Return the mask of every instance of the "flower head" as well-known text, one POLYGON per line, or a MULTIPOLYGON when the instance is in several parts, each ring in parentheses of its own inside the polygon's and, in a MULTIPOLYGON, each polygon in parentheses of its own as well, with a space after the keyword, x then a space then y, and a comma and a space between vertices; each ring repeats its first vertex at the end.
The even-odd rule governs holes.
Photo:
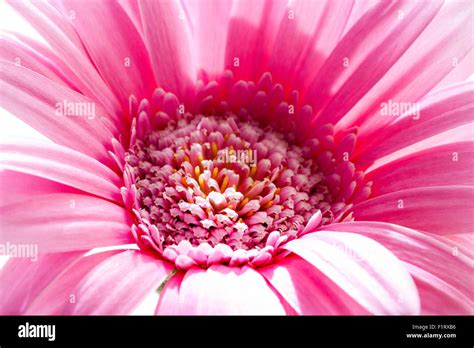
POLYGON ((160 314, 472 314, 472 285, 466 280, 473 269, 469 237, 474 225, 471 124, 473 84, 463 81, 473 72, 469 62, 473 46, 468 27, 473 18, 472 8, 464 3, 337 1, 87 1, 66 1, 10 2, 45 38, 47 46, 20 35, 3 34, 0 55, 3 107, 47 136, 53 142, 15 141, 3 143, 0 157, 2 192, 2 243, 38 245, 38 262, 12 257, 1 271, 1 313, 38 314, 119 314, 132 312, 145 298, 155 299, 150 311, 160 314))

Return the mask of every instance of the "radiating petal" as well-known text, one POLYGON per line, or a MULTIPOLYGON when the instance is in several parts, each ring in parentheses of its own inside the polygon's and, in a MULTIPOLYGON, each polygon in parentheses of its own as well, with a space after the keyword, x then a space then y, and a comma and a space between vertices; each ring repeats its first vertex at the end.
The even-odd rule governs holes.
POLYGON ((258 272, 264 276, 268 281, 292 307, 300 315, 365 315, 370 314, 352 298, 327 277, 316 268, 306 261, 294 255, 289 256, 277 263, 269 266, 258 269, 258 272))
POLYGON ((327 58, 339 41, 354 3, 352 0, 309 1, 302 0, 290 2, 279 27, 278 34, 272 53, 269 69, 276 81, 280 81, 295 88, 304 93, 317 74, 327 58))
POLYGON ((381 195, 362 202, 354 206, 352 210, 356 220, 366 220, 388 222, 440 235, 447 234, 473 232, 474 228, 474 190, 474 186, 431 186, 402 190, 381 195))
POLYGON ((2 232, 0 236, 1 243, 9 242, 19 244, 37 244, 40 253, 73 251, 78 250, 88 250, 93 248, 126 244, 134 242, 130 231, 131 219, 127 211, 123 208, 111 202, 91 196, 65 193, 54 193, 36 197, 0 207, 0 211, 2 218, 0 222, 2 232))
POLYGON ((376 241, 383 245, 404 262, 415 281, 420 295, 422 314, 452 315, 457 314, 472 314, 474 310, 474 299, 473 256, 472 249, 466 248, 445 238, 431 235, 397 225, 370 221, 356 221, 354 222, 335 224, 323 227, 323 231, 336 232, 348 232, 360 234, 376 241))
POLYGON ((419 106, 419 115, 403 115, 397 118, 395 122, 382 129, 378 130, 377 136, 365 137, 358 137, 358 145, 353 158, 360 166, 367 166, 376 160, 395 151, 416 143, 443 132, 468 123, 474 121, 473 113, 474 111, 474 83, 470 82, 457 85, 432 94, 423 100, 419 106))
POLYGON ((36 295, 27 305, 23 314, 30 315, 61 315, 67 310, 69 306, 74 307, 80 299, 73 291, 83 278, 96 267, 110 258, 121 253, 117 250, 111 250, 77 258, 77 259, 59 272, 49 282, 39 289, 36 295))
MULTIPOLYGON (((89 58, 79 37, 70 23, 67 17, 49 3, 45 1, 31 2, 18 1, 10 0, 9 2, 42 36, 54 50, 60 55, 63 60, 78 77, 86 90, 84 94, 99 101, 108 112, 111 118, 118 122, 122 121, 120 113, 119 103, 102 79, 100 75, 89 58)), ((74 16, 74 13, 68 13, 69 16, 74 16)))
POLYGON ((321 124, 334 123, 347 113, 387 72, 393 65, 406 51, 439 11, 441 5, 440 1, 423 2, 399 1, 397 2, 381 2, 366 12, 341 40, 323 66, 309 89, 306 100, 314 105, 320 112, 316 121, 321 124), (401 20, 398 15, 401 10, 407 20, 401 20))
POLYGON ((198 72, 200 69, 204 70, 209 78, 217 78, 224 70, 225 51, 226 45, 227 31, 230 13, 232 6, 232 0, 189 0, 182 3, 186 12, 189 13, 189 20, 194 22, 192 23, 193 33, 193 39, 195 46, 198 72))
POLYGON ((19 315, 23 314, 28 306, 51 281, 73 262, 80 258, 83 252, 70 252, 66 253, 59 253, 40 255, 36 255, 37 260, 28 258, 10 258, 3 268, 0 271, 0 314, 5 315, 19 315))
POLYGON ((21 142, 17 141, 16 143, 0 143, 0 168, 3 168, 33 175, 51 180, 108 199, 120 204, 123 202, 120 193, 121 180, 116 173, 101 163, 79 152, 52 143, 40 142, 21 142))
POLYGON ((75 315, 120 315, 129 314, 150 292, 155 291, 166 278, 172 270, 169 264, 154 257, 137 250, 126 250, 104 259, 99 262, 89 262, 88 258, 95 255, 88 256, 73 264, 45 289, 28 310, 29 313, 75 315), (76 298, 74 303, 69 302, 71 294, 76 298), (51 306, 44 305, 51 302, 51 306))
POLYGON ((215 264, 206 270, 194 268, 188 270, 181 281, 177 278, 165 286, 156 310, 156 314, 181 315, 215 315, 232 314, 236 315, 263 314, 277 315, 286 313, 279 298, 269 286, 261 275, 253 269, 247 266, 240 268, 234 268, 215 264))
POLYGON ((401 262, 389 251, 377 242, 363 236, 352 233, 322 232, 308 234, 298 239, 291 241, 284 246, 285 249, 293 252, 304 259, 316 268, 369 312, 375 314, 418 314, 420 309, 418 293, 413 281, 401 262))
POLYGON ((257 79, 265 70, 265 63, 272 49, 276 43, 276 38, 279 26, 283 16, 289 15, 286 11, 287 1, 283 0, 266 1, 254 0, 243 0, 233 2, 228 30, 225 63, 226 67, 232 70, 236 78, 241 79, 257 79), (251 17, 248 13, 252 13, 251 17))
POLYGON ((0 101, 1 106, 55 142, 86 154, 107 164, 114 165, 106 149, 111 147, 110 142, 113 134, 107 127, 110 123, 104 123, 107 114, 97 103, 74 91, 66 88, 32 71, 0 59, 0 74, 2 95, 0 101))
MULTIPOLYGON (((435 87, 441 88, 440 81, 451 72, 458 74, 459 79, 454 80, 454 74, 450 80, 454 83, 465 81, 472 72, 472 59, 468 70, 465 66, 468 52, 473 48, 472 32, 470 25, 474 19, 473 7, 466 2, 450 1, 445 3, 437 15, 405 53, 390 69, 380 81, 358 101, 357 105, 336 125, 336 129, 341 129, 359 126, 359 135, 370 139, 382 129, 393 121, 393 117, 381 115, 381 104, 391 100, 398 103, 413 103, 417 102, 435 87)), ((401 13, 402 21, 407 21, 411 20, 407 13, 401 13)))
POLYGON ((432 147, 388 163, 365 174, 364 179, 373 182, 371 189, 371 197, 377 196, 395 191, 419 187, 434 186, 442 186, 463 185, 474 186, 474 142, 461 142, 432 147))
POLYGON ((0 170, 0 206, 8 205, 13 203, 17 203, 41 195, 55 193, 70 193, 79 194, 81 191, 65 185, 36 176, 22 173, 21 172, 6 170, 0 170))
POLYGON ((131 20, 117 1, 94 1, 80 2, 73 0, 62 0, 66 13, 74 10, 75 16, 71 23, 84 43, 86 48, 102 77, 124 106, 128 106, 128 99, 131 94, 135 95, 138 99, 145 98, 150 98, 156 86, 147 50, 138 31, 131 20), (107 38, 101 41, 97 38, 107 38))
POLYGON ((28 69, 36 72, 59 84, 61 84, 70 89, 77 89, 77 85, 74 76, 48 48, 39 43, 24 36, 16 34, 19 36, 12 36, 0 35, 0 58, 22 66, 28 69))
POLYGON ((176 94, 181 100, 186 99, 191 81, 195 78, 194 65, 191 54, 190 30, 181 4, 177 1, 162 1, 144 0, 139 2, 139 6, 143 25, 145 41, 151 61, 156 80, 159 86, 168 91, 176 94))

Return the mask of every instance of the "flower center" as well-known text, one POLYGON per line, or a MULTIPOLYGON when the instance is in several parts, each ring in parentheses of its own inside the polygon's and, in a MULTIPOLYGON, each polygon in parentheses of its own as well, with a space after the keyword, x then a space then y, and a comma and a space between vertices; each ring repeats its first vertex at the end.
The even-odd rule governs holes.
MULTIPOLYGON (((279 246, 323 224, 350 219, 350 201, 356 191, 363 194, 362 175, 354 171, 354 166, 349 160, 350 153, 343 154, 336 146, 331 126, 321 127, 318 132, 301 143, 296 142, 297 135, 291 130, 285 132, 280 115, 277 123, 265 122, 247 111, 261 90, 253 90, 254 98, 249 98, 247 87, 239 94, 234 88, 242 88, 243 81, 238 81, 227 93, 212 94, 212 98, 201 94, 196 112, 186 112, 173 95, 157 90, 159 97, 157 112, 152 113, 148 104, 141 105, 133 122, 129 149, 125 156, 125 201, 133 210, 137 222, 131 229, 139 245, 153 250, 182 270, 195 266, 206 267, 218 263, 234 266, 246 264, 258 267, 269 263, 282 252, 279 246)), ((269 116, 282 111, 281 104, 291 114, 291 108, 282 95, 272 109, 265 109, 269 116)), ((348 137, 356 138, 352 132, 342 140, 342 151, 348 137)), ((261 98, 262 107, 269 101, 261 98)))

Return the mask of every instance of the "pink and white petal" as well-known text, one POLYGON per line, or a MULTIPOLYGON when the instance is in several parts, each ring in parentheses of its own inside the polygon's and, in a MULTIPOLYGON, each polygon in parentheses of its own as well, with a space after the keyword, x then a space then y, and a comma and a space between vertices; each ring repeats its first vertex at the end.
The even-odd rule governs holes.
POLYGON ((100 162, 81 153, 56 144, 36 141, 21 142, 17 141, 14 143, 0 143, 0 168, 12 170, 19 172, 33 175, 63 184, 112 201, 119 204, 123 203, 120 192, 120 188, 122 181, 118 175, 100 162))
POLYGON ((284 315, 286 311, 280 299, 261 275, 253 269, 247 266, 236 268, 220 265, 214 265, 206 270, 194 268, 188 270, 182 279, 176 274, 164 288, 156 310, 156 314, 163 315, 225 315, 231 314, 238 315, 261 314, 274 315, 284 315))
MULTIPOLYGON (((366 170, 367 172, 372 171, 386 164, 411 155, 415 153, 429 149, 433 147, 447 145, 454 143, 472 142, 472 135, 474 131, 474 122, 468 122, 470 123, 463 124, 429 137, 418 142, 390 153, 375 160, 366 170)), ((368 164, 358 167, 363 170, 368 164)))
POLYGON ((282 22, 280 29, 283 42, 277 38, 277 44, 273 54, 275 58, 275 63, 285 65, 289 73, 288 76, 280 76, 282 81, 292 81, 292 87, 304 92, 309 86, 317 74, 327 58, 331 53, 339 41, 341 37, 354 4, 353 0, 330 0, 328 1, 300 1, 291 3, 290 9, 294 11, 294 20, 289 21, 288 15, 282 20, 288 24, 295 23, 292 27, 297 27, 295 31, 289 35, 285 33, 286 29, 282 22), (298 56, 298 60, 293 64, 289 61, 285 61, 282 54, 279 58, 274 54, 278 51, 283 54, 282 49, 290 50, 290 58, 295 59, 294 53, 298 56))
MULTIPOLYGON (((28 43, 13 36, 0 35, 0 58, 22 66, 44 76, 53 81, 70 89, 77 89, 76 85, 70 80, 70 76, 63 73, 56 65, 59 61, 57 58, 53 60, 54 55, 43 46, 43 53, 48 51, 47 55, 43 55, 32 47, 28 41, 28 43)), ((36 42, 36 46, 40 46, 40 44, 36 42)))
POLYGON ((83 252, 70 252, 66 253, 56 253, 52 254, 36 255, 37 259, 33 258, 10 258, 5 265, 0 271, 0 314, 5 315, 19 315, 23 314, 28 306, 51 281, 73 262, 80 258, 83 252))
POLYGON ((355 205, 352 210, 354 218, 359 220, 388 222, 440 235, 473 232, 474 228, 474 190, 474 186, 431 186, 402 190, 381 195, 367 200, 355 205))
POLYGON ((468 250, 474 250, 474 233, 464 233, 460 234, 457 233, 455 234, 446 235, 442 236, 462 246, 468 250))
POLYGON ((118 0, 118 2, 122 7, 132 21, 142 37, 143 37, 143 29, 138 2, 140 0, 118 0))
POLYGON ((287 8, 287 1, 283 0, 266 1, 254 0, 242 0, 233 2, 228 30, 225 64, 227 68, 232 70, 236 79, 251 80, 257 80, 263 72, 267 71, 267 63, 270 57, 273 47, 277 44, 276 39, 278 30, 282 19, 288 15, 287 8), (251 17, 248 13, 252 13, 251 17))
POLYGON ((369 10, 380 2, 379 0, 365 0, 363 1, 354 1, 349 17, 346 22, 344 29, 343 35, 345 35, 362 16, 369 10))
MULTIPOLYGON (((473 46, 472 33, 469 26, 473 19, 473 8, 467 2, 446 2, 438 14, 406 52, 390 69, 385 75, 368 93, 364 95, 354 108, 336 125, 336 130, 360 125, 359 136, 370 139, 382 128, 393 121, 393 117, 380 115, 381 104, 392 100, 396 102, 413 103, 417 102, 436 86, 448 74, 457 70, 464 70, 464 72, 456 82, 464 81, 472 71, 472 63, 468 75, 463 63, 473 46)), ((410 20, 406 13, 401 13, 404 17, 402 21, 410 20)))
POLYGON ((135 243, 130 231, 131 217, 125 209, 113 203, 93 196, 65 193, 54 193, 35 197, 22 201, 0 207, 2 218, 0 222, 2 231, 0 238, 2 243, 8 242, 19 244, 37 244, 40 253, 59 252, 87 250, 97 247, 103 247, 135 243))
POLYGON ((358 145, 356 151, 353 155, 353 159, 361 166, 368 166, 376 160, 393 152, 429 138, 443 132, 462 125, 466 125, 474 120, 473 114, 474 108, 474 83, 470 82, 450 87, 432 94, 419 103, 419 116, 408 115, 404 115, 398 118, 391 124, 383 128, 378 130, 377 137, 358 137, 358 145))
POLYGON ((474 287, 472 249, 465 247, 446 238, 428 234, 397 225, 371 221, 356 221, 345 223, 335 224, 323 227, 323 231, 336 232, 348 232, 360 234, 376 241, 383 245, 397 256, 404 263, 414 279, 420 293, 422 314, 452 315, 457 314, 472 314, 473 310, 474 287))
POLYGON ((180 100, 186 100, 189 95, 189 90, 191 83, 195 78, 195 68, 191 53, 191 36, 189 25, 185 19, 184 10, 179 1, 164 1, 144 0, 139 2, 139 7, 142 20, 145 41, 151 61, 155 79, 160 87, 168 91, 176 94, 180 100))
POLYGON ((155 257, 136 250, 128 250, 107 259, 96 267, 83 278, 73 290, 79 299, 74 306, 66 306, 64 314, 70 315, 91 315, 105 314, 122 315, 129 314, 151 293, 157 290, 162 283, 172 271, 172 265, 165 261, 159 260, 155 257))
POLYGON ((39 177, 15 171, 5 170, 0 170, 0 206, 10 205, 8 204, 16 203, 35 197, 46 194, 57 193, 70 193, 79 194, 81 191, 65 185, 39 177))
POLYGON ((120 250, 110 250, 102 252, 80 257, 75 260, 66 267, 60 270, 50 281, 39 288, 34 298, 29 301, 25 309, 23 314, 30 315, 58 315, 62 314, 68 306, 74 306, 79 299, 73 291, 82 279, 97 266, 108 259, 120 253, 120 250))
POLYGON ((257 269, 260 274, 264 276, 267 280, 280 294, 299 315, 365 315, 369 314, 365 309, 327 277, 316 268, 306 261, 295 255, 291 255, 277 263, 272 265, 257 269))
MULTIPOLYGON (((467 297, 457 289, 441 280, 434 275, 423 270, 423 269, 407 265, 410 272, 413 276, 420 295, 422 308, 421 315, 470 315, 474 314, 474 303, 472 297, 467 297)), ((471 274, 468 275, 467 280, 472 273, 472 267, 471 270, 471 274)), ((470 285, 474 285, 471 280, 470 285)))
POLYGON ((120 111, 120 105, 117 100, 102 79, 100 75, 89 58, 79 37, 70 23, 67 17, 49 3, 45 1, 41 1, 33 3, 21 1, 9 0, 9 4, 23 16, 42 36, 46 41, 76 75, 83 85, 80 91, 91 98, 96 100, 101 103, 112 121, 118 124, 122 121, 120 111))
MULTIPOLYGON (((28 69, 0 59, 0 72, 2 95, 0 101, 2 107, 55 142, 81 152, 112 166, 113 162, 107 151, 110 147, 110 142, 113 135, 108 128, 109 122, 104 121, 107 117, 105 111, 94 101, 74 91, 56 83, 28 69), (87 105, 89 111, 95 111, 81 115, 83 108, 79 110, 78 105, 87 105)), ((113 133, 118 134, 119 132, 116 128, 113 133)))
POLYGON ((198 70, 204 70, 209 79, 216 78, 220 75, 225 68, 224 64, 227 33, 227 29, 229 22, 230 13, 232 6, 232 0, 191 0, 183 2, 183 6, 191 21, 196 21, 192 23, 193 33, 193 39, 195 43, 194 49, 197 50, 198 70))
POLYGON ((366 173, 363 178, 367 181, 372 181, 371 192, 371 197, 379 196, 383 194, 401 190, 419 187, 436 186, 448 186, 459 185, 474 186, 474 141, 454 143, 433 147, 427 149, 393 161, 366 173))
POLYGON ((141 37, 135 26, 118 2, 114 1, 94 1, 80 2, 73 0, 62 0, 66 13, 74 12, 76 17, 70 22, 77 32, 85 46, 100 74, 122 105, 127 106, 130 95, 134 94, 138 99, 149 98, 156 86, 147 50, 141 37), (97 39, 106 37, 106 40, 97 39))
POLYGON ((323 66, 311 85, 305 98, 318 112, 317 120, 318 124, 335 123, 349 111, 387 72, 401 57, 435 16, 441 7, 441 1, 432 1, 428 3, 408 1, 399 1, 397 2, 381 2, 365 13, 361 18, 341 40, 323 66), (406 20, 399 20, 399 11, 403 11, 406 20), (344 64, 347 58, 349 63, 344 64))
POLYGON ((291 241, 284 246, 285 249, 293 252, 310 263, 351 297, 361 306, 372 314, 419 314, 420 308, 419 297, 415 284, 402 263, 388 250, 374 240, 354 233, 328 232, 321 232, 308 234, 298 239, 291 241))
POLYGON ((472 61, 474 61, 474 49, 471 49, 467 55, 462 59, 455 57, 452 61, 452 65, 455 65, 454 69, 448 74, 432 89, 432 93, 445 88, 451 85, 459 83, 459 82, 468 80, 471 75, 473 74, 472 61))

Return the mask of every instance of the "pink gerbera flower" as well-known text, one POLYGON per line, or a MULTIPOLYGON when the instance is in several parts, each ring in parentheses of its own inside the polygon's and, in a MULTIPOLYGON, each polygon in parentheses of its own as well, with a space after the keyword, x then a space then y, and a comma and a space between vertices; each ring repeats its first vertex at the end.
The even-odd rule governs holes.
POLYGON ((47 46, 15 33, 3 34, 0 49, 1 105, 53 141, 3 142, 1 149, 1 243, 14 246, 38 245, 39 261, 11 257, 1 272, 1 314, 127 314, 152 294, 160 294, 152 309, 159 314, 473 314, 472 256, 468 238, 474 227, 472 118, 474 105, 472 83, 463 82, 472 72, 472 4, 463 2, 419 1, 186 1, 66 1, 10 2, 45 38, 47 46))

